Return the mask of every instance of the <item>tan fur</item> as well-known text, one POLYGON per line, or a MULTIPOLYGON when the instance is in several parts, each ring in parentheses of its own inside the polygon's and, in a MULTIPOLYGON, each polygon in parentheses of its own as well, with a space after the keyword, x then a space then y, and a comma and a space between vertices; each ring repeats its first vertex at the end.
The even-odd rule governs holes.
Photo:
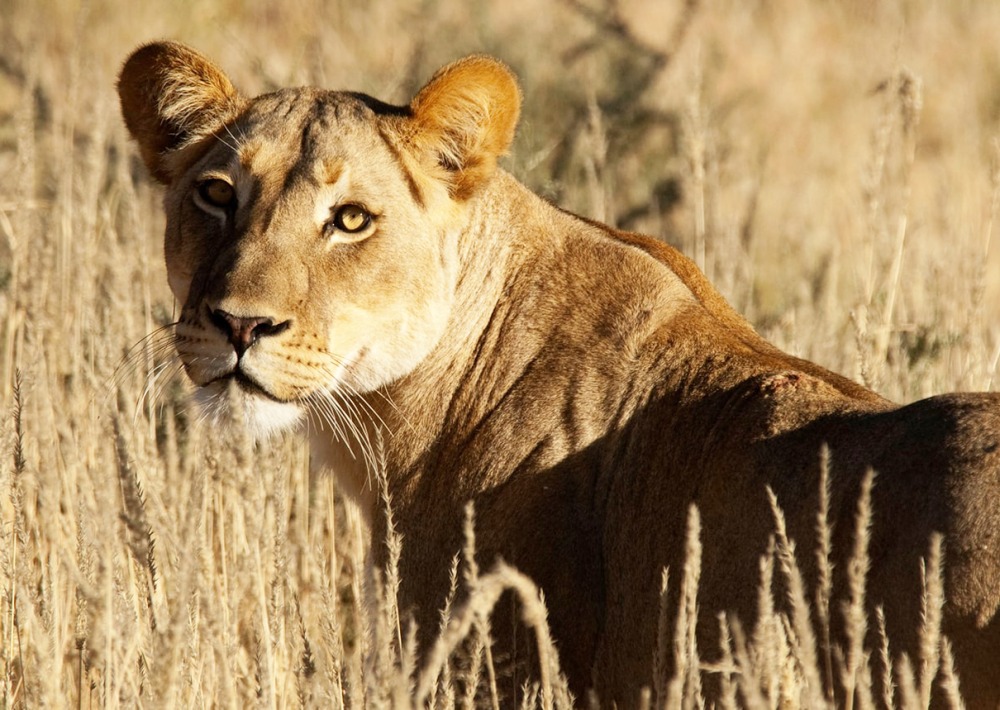
MULTIPOLYGON (((919 561, 934 530, 946 534, 946 623, 971 707, 996 706, 1000 693, 996 662, 1000 655, 1000 396, 944 395, 900 408, 839 375, 782 353, 759 337, 682 254, 647 237, 623 233, 558 211, 495 166, 512 139, 521 97, 506 67, 487 57, 472 57, 441 70, 407 107, 393 107, 360 95, 298 88, 243 100, 220 71, 190 49, 166 42, 141 48, 125 65, 119 85, 125 119, 152 174, 166 184, 166 256, 171 286, 183 308, 177 331, 177 349, 209 412, 238 412, 259 436, 306 419, 318 467, 331 469, 371 520, 376 544, 384 529, 372 492, 371 441, 381 435, 397 527, 404 537, 401 599, 429 635, 447 588, 449 562, 459 547, 463 506, 474 500, 481 565, 501 556, 535 578, 544 590, 563 667, 577 694, 593 686, 603 701, 635 705, 641 685, 650 685, 660 569, 681 570, 686 509, 693 502, 701 508, 704 551, 699 645, 708 658, 716 647, 714 614, 724 608, 750 621, 754 615, 758 559, 772 530, 764 485, 774 488, 800 550, 813 550, 820 447, 826 441, 832 448, 837 590, 844 589, 856 494, 866 469, 877 469, 869 603, 885 605, 894 650, 914 654, 919 612, 919 561), (374 218, 358 233, 342 233, 326 224, 342 205, 361 205, 374 218), (198 186, 207 178, 230 181, 238 198, 233 206, 207 206, 198 186)), ((503 623, 496 623, 497 657, 520 652, 503 623)), ((800 555, 808 582, 816 582, 811 554, 800 555)))

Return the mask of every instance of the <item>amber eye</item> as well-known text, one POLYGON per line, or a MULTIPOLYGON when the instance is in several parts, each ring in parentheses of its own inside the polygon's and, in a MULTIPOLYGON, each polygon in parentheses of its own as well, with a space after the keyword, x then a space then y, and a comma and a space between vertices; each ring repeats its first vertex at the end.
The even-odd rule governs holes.
POLYGON ((203 181, 197 185, 198 194, 203 201, 211 206, 223 209, 231 208, 235 205, 236 197, 234 187, 228 182, 224 180, 216 178, 212 178, 203 181))
POLYGON ((347 204, 336 208, 332 218, 332 226, 338 230, 346 233, 353 234, 358 233, 366 229, 372 223, 372 215, 361 206, 354 204, 347 204))

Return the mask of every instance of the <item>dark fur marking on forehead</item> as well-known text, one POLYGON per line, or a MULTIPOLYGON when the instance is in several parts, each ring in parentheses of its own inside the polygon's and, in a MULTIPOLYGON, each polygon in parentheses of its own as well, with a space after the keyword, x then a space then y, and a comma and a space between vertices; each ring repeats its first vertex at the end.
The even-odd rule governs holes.
POLYGON ((298 156, 286 173, 283 180, 282 190, 286 191, 290 189, 295 179, 300 176, 309 174, 309 168, 315 160, 315 142, 313 138, 318 123, 321 130, 326 130, 329 126, 326 115, 328 107, 320 96, 310 96, 310 104, 301 121, 301 128, 299 140, 298 156))
POLYGON ((416 181, 403 160, 396 145, 387 137, 376 119, 380 117, 402 117, 412 115, 409 107, 389 104, 361 93, 349 92, 321 91, 310 89, 278 91, 267 97, 277 103, 270 112, 272 116, 285 118, 294 115, 299 128, 298 142, 296 159, 284 175, 282 189, 287 191, 298 178, 313 180, 312 167, 322 156, 318 155, 318 146, 322 144, 318 137, 328 132, 338 130, 340 124, 358 122, 373 124, 376 131, 399 168, 414 201, 421 207, 425 206, 424 197, 416 181))
POLYGON ((328 107, 320 98, 314 100, 302 122, 302 128, 300 138, 300 142, 299 153, 302 158, 311 158, 314 150, 315 143, 313 136, 316 131, 316 126, 319 125, 321 131, 325 131, 329 129, 329 123, 327 119, 327 113, 328 107))
POLYGON ((398 166, 407 184, 411 196, 420 208, 425 208, 425 203, 424 196, 419 186, 402 157, 397 147, 385 134, 380 126, 378 133, 398 166))

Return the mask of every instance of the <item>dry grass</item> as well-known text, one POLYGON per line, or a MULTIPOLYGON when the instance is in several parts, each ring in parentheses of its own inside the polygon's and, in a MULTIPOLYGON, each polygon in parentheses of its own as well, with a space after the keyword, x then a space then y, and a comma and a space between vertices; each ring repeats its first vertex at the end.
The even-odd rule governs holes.
MULTIPOLYGON (((509 168, 533 187, 572 209, 667 238, 695 257, 728 298, 777 344, 908 400, 943 390, 994 389, 1000 350, 1000 265, 992 237, 1000 196, 1000 4, 969 2, 826 2, 711 0, 683 4, 649 0, 538 3, 376 0, 366 4, 310 0, 141 4, 0 0, 0 643, 0 703, 3 707, 406 706, 414 696, 434 706, 499 705, 489 649, 489 611, 504 588, 519 594, 545 670, 538 686, 523 688, 523 707, 567 704, 538 589, 511 568, 475 569, 472 532, 454 571, 456 592, 430 659, 418 663, 412 630, 395 605, 395 571, 369 572, 360 521, 338 500, 331 480, 308 477, 308 454, 294 437, 254 449, 236 435, 220 440, 188 406, 177 366, 150 333, 173 318, 158 244, 162 227, 157 190, 143 177, 119 122, 113 83, 118 65, 134 44, 164 35, 189 41, 220 61, 249 92, 297 82, 356 89, 401 101, 440 64, 466 51, 492 51, 509 61, 522 77, 527 112, 509 168)), ((885 620, 866 618, 863 602, 869 503, 861 497, 850 600, 801 586, 793 541, 786 539, 777 507, 775 545, 761 563, 760 617, 752 630, 721 616, 722 662, 711 669, 700 664, 692 625, 715 620, 697 607, 699 551, 696 511, 692 513, 688 568, 668 574, 684 591, 676 638, 661 637, 660 664, 672 657, 681 674, 658 678, 648 702, 699 707, 702 680, 722 676, 722 707, 826 707, 823 679, 839 678, 857 707, 925 707, 934 678, 958 704, 960 689, 947 640, 940 637, 940 540, 927 558, 921 658, 895 658, 891 638, 867 648, 863 631, 885 620), (832 650, 807 622, 811 602, 825 621, 838 612, 846 600, 852 643, 832 650), (772 577, 791 593, 789 601, 773 599, 772 577)), ((829 560, 829 537, 820 536, 819 561, 829 560)))

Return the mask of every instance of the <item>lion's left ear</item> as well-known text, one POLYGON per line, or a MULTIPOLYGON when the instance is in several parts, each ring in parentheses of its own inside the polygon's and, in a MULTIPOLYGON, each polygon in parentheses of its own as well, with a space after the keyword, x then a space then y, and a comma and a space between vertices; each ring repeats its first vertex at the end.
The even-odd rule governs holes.
POLYGON ((415 124, 414 139, 420 152, 444 171, 452 194, 457 199, 467 199, 494 173, 497 159, 506 152, 512 142, 520 110, 521 96, 515 77, 506 65, 491 57, 476 55, 452 63, 439 70, 413 100, 410 106, 415 124))

